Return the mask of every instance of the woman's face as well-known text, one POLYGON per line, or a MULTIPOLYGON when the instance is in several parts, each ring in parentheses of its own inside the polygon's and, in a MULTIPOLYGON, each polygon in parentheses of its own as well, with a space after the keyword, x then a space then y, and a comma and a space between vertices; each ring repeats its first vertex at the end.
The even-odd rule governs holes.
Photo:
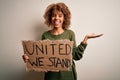
POLYGON ((64 16, 62 12, 60 11, 54 11, 51 18, 52 22, 52 26, 53 24, 54 28, 58 28, 62 27, 64 20, 64 16))

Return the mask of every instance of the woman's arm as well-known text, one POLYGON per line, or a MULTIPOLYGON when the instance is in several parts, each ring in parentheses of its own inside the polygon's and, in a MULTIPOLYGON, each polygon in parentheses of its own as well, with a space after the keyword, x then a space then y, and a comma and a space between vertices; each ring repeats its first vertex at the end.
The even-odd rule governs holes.
POLYGON ((86 35, 83 41, 82 42, 83 44, 87 44, 88 39, 95 38, 97 38, 103 35, 104 34, 97 34, 91 33, 93 34, 86 35))
POLYGON ((83 55, 87 45, 88 39, 95 38, 102 36, 104 34, 89 34, 91 35, 86 35, 82 42, 76 47, 73 48, 73 53, 72 51, 73 57, 73 59, 76 60, 80 60, 81 59, 83 55))

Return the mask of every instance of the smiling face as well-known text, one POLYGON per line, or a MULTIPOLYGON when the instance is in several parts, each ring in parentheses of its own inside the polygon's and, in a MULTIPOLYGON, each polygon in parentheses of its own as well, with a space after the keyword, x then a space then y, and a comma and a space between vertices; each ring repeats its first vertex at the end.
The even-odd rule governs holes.
POLYGON ((54 10, 51 17, 52 23, 52 24, 54 27, 55 28, 62 28, 62 27, 64 20, 64 16, 62 12, 60 11, 55 10, 55 12, 54 10))

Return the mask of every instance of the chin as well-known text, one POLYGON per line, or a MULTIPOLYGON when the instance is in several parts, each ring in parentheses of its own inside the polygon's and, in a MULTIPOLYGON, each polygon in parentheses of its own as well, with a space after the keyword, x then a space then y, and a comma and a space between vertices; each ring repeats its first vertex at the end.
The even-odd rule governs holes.
POLYGON ((55 28, 58 28, 60 26, 54 25, 55 28))

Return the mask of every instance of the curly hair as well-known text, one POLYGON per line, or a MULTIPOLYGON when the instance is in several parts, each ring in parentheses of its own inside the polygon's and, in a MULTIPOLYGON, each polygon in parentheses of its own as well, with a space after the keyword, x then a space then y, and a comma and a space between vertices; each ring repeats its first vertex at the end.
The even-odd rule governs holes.
POLYGON ((64 16, 64 20, 63 25, 62 24, 63 29, 68 29, 69 28, 71 23, 70 18, 71 20, 71 15, 70 11, 67 6, 63 3, 58 3, 54 4, 54 3, 50 5, 46 8, 46 10, 44 15, 45 23, 46 24, 47 24, 49 28, 52 24, 51 19, 51 18, 54 10, 61 11, 62 12, 64 16))

